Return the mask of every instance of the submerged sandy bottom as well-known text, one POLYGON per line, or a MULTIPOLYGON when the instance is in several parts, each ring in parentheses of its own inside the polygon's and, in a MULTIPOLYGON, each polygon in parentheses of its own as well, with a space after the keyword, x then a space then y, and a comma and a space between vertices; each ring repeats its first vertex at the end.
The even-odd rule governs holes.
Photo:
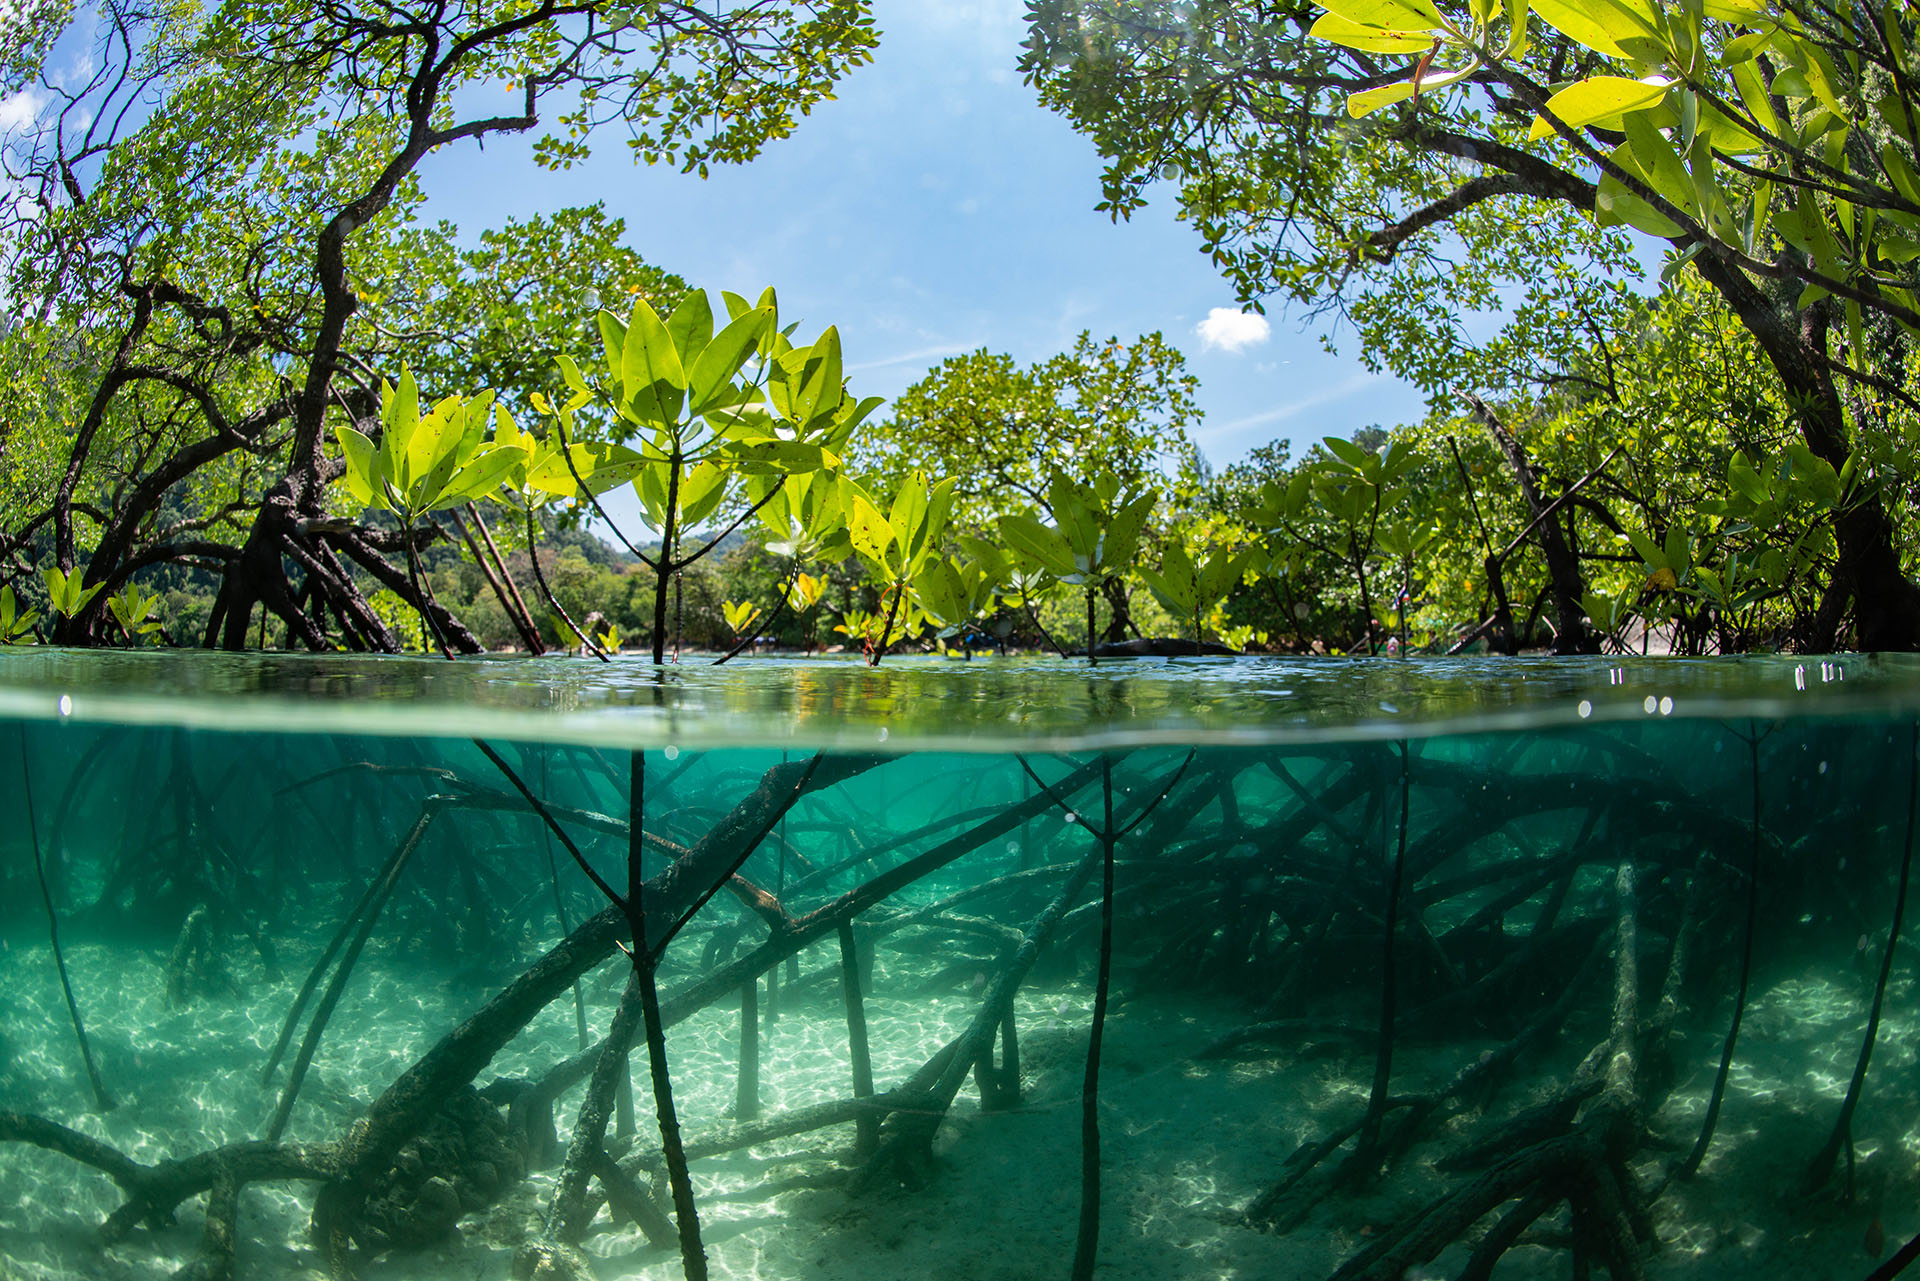
MULTIPOLYGON (((1247 1020, 1243 1009, 1220 1000, 1151 998, 1120 1005, 1109 1019, 1101 1097, 1105 1205, 1098 1274, 1106 1280, 1325 1278, 1373 1232, 1452 1183, 1429 1163, 1487 1124, 1472 1111, 1440 1125, 1368 1196, 1327 1200, 1299 1231, 1274 1237, 1233 1222, 1298 1145, 1364 1108, 1372 1062, 1344 1042, 1200 1063, 1192 1052, 1247 1020)), ((713 1276, 748 1281, 936 1277, 946 1281, 1023 1281, 1067 1275, 1079 1205, 1081 1081, 1090 993, 1084 980, 1031 986, 1019 1001, 1026 1102, 1017 1112, 982 1115, 970 1082, 940 1134, 936 1175, 925 1187, 852 1195, 834 1183, 853 1139, 846 1125, 694 1164, 694 1178, 713 1276)), ((1852 1204, 1794 1192, 1806 1160, 1826 1135, 1857 1053, 1866 1004, 1850 971, 1774 979, 1755 991, 1715 1147, 1698 1181, 1668 1190, 1654 1210, 1662 1245, 1648 1257, 1652 1277, 1855 1277, 1872 1268, 1865 1237, 1877 1210, 1889 1250, 1920 1229, 1920 1116, 1910 981, 1895 982, 1857 1125, 1861 1193, 1852 1204)), ((177 1011, 164 1007, 164 953, 73 944, 68 959, 104 1074, 121 1106, 93 1115, 46 943, 10 935, 0 956, 0 1108, 40 1112, 150 1162, 261 1134, 274 1100, 258 1075, 310 954, 289 954, 279 980, 237 961, 238 997, 204 997, 177 1011)), ((177 1227, 102 1247, 96 1227, 119 1202, 109 1179, 62 1157, 13 1144, 0 1149, 0 1280, 162 1278, 197 1255, 202 1226, 199 1202, 182 1205, 177 1227)), ((447 978, 373 947, 362 960, 308 1079, 288 1138, 328 1139, 492 989, 447 978)), ((762 1114, 850 1094, 838 988, 816 981, 762 1034, 762 1114)), ((486 1281, 507 1276, 513 1252, 550 1198, 556 1171, 537 1171, 493 1209, 466 1217, 446 1245, 384 1256, 364 1269, 368 1281, 486 1281)), ((965 1025, 974 1005, 968 989, 929 994, 897 952, 882 951, 868 1010, 878 1089, 894 1086, 965 1025)), ((734 1101, 738 1012, 714 1007, 669 1031, 669 1052, 683 1125, 692 1136, 726 1119, 734 1101)), ((240 1281, 318 1278, 307 1234, 309 1187, 258 1184, 242 1197, 240 1281)), ((1640 1170, 1649 1185, 1693 1140, 1719 1053, 1719 1030, 1683 1042, 1678 1085, 1652 1127, 1676 1149, 1646 1148, 1640 1170)), ((534 1074, 578 1048, 571 1001, 551 1006, 482 1076, 534 1074)), ((679 1258, 625 1229, 594 1234, 586 1247, 600 1278, 678 1278, 679 1258)), ((1465 1034, 1453 1045, 1405 1047, 1396 1057, 1396 1092, 1439 1082, 1492 1043, 1465 1034)), ((1488 1115, 1500 1117, 1528 1103, 1594 1039, 1582 1024, 1499 1092, 1488 1115)), ((1569 1277, 1567 1253, 1545 1244, 1516 1248, 1496 1277, 1569 1277)), ((603 1028, 620 975, 609 966, 587 980, 589 1022, 603 1028)), ((1454 1276, 1466 1254, 1457 1246, 1430 1266, 1432 1277, 1454 1276)), ((636 1102, 643 1137, 653 1115, 640 1070, 636 1102)), ((565 1136, 577 1088, 555 1118, 565 1136)), ((830 962, 822 951, 802 959, 808 973, 830 962)))

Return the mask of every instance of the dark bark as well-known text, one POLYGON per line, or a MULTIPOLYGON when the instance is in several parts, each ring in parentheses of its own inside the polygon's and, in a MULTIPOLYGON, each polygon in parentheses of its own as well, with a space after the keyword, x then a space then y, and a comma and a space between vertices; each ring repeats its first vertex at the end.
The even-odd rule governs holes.
MULTIPOLYGON (((1809 450, 1839 471, 1851 453, 1843 406, 1827 360, 1827 311, 1818 304, 1795 316, 1778 307, 1745 274, 1705 252, 1695 260, 1703 276, 1720 292, 1761 346, 1780 379, 1788 403, 1798 407, 1800 432, 1809 450)), ((1852 598, 1857 647, 1867 650, 1913 650, 1920 647, 1920 590, 1902 571, 1892 522, 1877 493, 1870 489, 1835 514, 1833 524, 1838 552, 1833 584, 1852 598)), ((1838 612, 1823 608, 1800 642, 1809 652, 1830 652, 1839 647, 1838 612)))
POLYGON ((1548 511, 1549 503, 1540 493, 1537 474, 1518 439, 1502 424, 1488 405, 1475 395, 1463 394, 1462 398, 1482 422, 1506 458, 1533 517, 1548 570, 1550 589, 1555 608, 1556 635, 1551 649, 1554 654, 1598 654, 1598 641, 1587 629, 1584 618, 1584 579, 1577 561, 1557 520, 1548 511))
MULTIPOLYGON (((870 1052, 855 938, 851 919, 840 923, 837 930, 842 983, 848 1033, 853 1095, 857 1101, 871 1097, 874 1091, 870 1052)), ((870 1114, 862 1114, 858 1119, 856 1154, 861 1160, 870 1156, 877 1140, 878 1118, 870 1114)))

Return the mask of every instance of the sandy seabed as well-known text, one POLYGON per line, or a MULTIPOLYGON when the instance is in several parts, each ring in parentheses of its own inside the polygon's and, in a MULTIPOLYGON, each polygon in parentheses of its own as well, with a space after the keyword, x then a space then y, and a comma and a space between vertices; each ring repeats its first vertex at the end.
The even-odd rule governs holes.
MULTIPOLYGON (((1371 1233, 1450 1185, 1430 1163, 1496 1118, 1541 1097, 1598 1032, 1577 1026, 1504 1088, 1486 1116, 1470 1111, 1438 1125, 1369 1195, 1328 1199, 1298 1231, 1275 1237, 1234 1221, 1297 1146, 1364 1109, 1372 1061, 1343 1041, 1199 1062, 1193 1052, 1247 1020, 1244 1008, 1220 999, 1155 997, 1120 1003, 1108 1019, 1100 1104, 1104 1192, 1098 1275, 1104 1281, 1327 1278, 1371 1233)), ((713 1277, 744 1281, 853 1280, 1024 1281, 1067 1276, 1079 1206, 1081 1085, 1091 994, 1085 981, 1026 988, 1019 1001, 1024 1100, 1019 1110, 982 1115, 970 1088, 962 1093, 936 1142, 937 1169, 926 1186, 853 1195, 836 1183, 853 1138, 845 1125, 694 1163, 694 1180, 713 1277)), ((1654 1208, 1660 1244, 1647 1258, 1651 1278, 1855 1278, 1872 1270, 1867 1228, 1878 1214, 1889 1250, 1920 1228, 1920 1070, 1915 1061, 1914 985, 1902 967, 1890 992, 1866 1095, 1855 1124, 1861 1191, 1853 1202, 1794 1194, 1803 1165, 1827 1133, 1858 1051, 1866 1004, 1850 974, 1778 977, 1755 990, 1714 1148, 1697 1181, 1670 1186, 1654 1208)), ((164 953, 81 941, 67 950, 79 1000, 117 1109, 94 1115, 47 945, 11 931, 0 952, 0 1107, 48 1115, 149 1163, 260 1135, 274 1100, 258 1076, 310 955, 285 956, 286 978, 235 962, 236 994, 165 1007, 164 953)), ((177 1226, 102 1246, 97 1227, 119 1202, 107 1177, 56 1155, 14 1144, 0 1150, 0 1281, 149 1281, 194 1259, 203 1229, 199 1201, 182 1205, 177 1226)), ((331 1139, 425 1049, 491 992, 375 947, 363 957, 307 1079, 288 1138, 331 1139)), ((847 1047, 837 988, 816 976, 762 1033, 762 1114, 848 1096, 847 1047)), ((495 1281, 545 1209, 557 1171, 540 1170, 488 1210, 466 1216, 445 1245, 385 1255, 364 1267, 366 1281, 495 1281)), ((968 986, 931 994, 902 953, 882 951, 868 1007, 877 1088, 894 1086, 965 1025, 975 1006, 968 986)), ((691 1136, 726 1119, 734 1101, 739 1014, 716 1006, 669 1030, 668 1047, 682 1123, 691 1136)), ((307 1227, 309 1186, 256 1183, 242 1195, 239 1281, 320 1281, 307 1227)), ((1656 1118, 1638 1169, 1650 1187, 1696 1134, 1720 1050, 1719 1034, 1696 1033, 1681 1044, 1679 1083, 1656 1118)), ((481 1076, 536 1074, 578 1049, 572 1003, 553 1004, 481 1076)), ((585 1248, 601 1279, 679 1278, 679 1257, 603 1220, 585 1248)), ((1467 1032, 1449 1045, 1406 1046, 1395 1058, 1395 1091, 1433 1085, 1492 1043, 1467 1032)), ((1544 1242, 1513 1249, 1494 1274, 1501 1279, 1571 1277, 1568 1254, 1544 1242)), ((603 1028, 620 974, 608 965, 585 981, 589 1021, 603 1028)), ((1458 1245, 1410 1278, 1455 1276, 1466 1254, 1458 1245)), ((643 1070, 634 1074, 643 1136, 652 1114, 643 1070)), ((565 1136, 577 1087, 555 1117, 565 1136)), ((809 973, 831 962, 823 950, 802 960, 809 973)))

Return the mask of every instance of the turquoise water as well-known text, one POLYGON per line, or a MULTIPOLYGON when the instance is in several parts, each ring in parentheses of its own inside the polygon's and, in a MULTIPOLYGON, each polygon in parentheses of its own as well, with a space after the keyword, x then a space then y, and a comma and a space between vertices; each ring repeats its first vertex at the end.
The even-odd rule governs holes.
POLYGON ((705 1265, 716 1278, 1069 1278, 1239 1277, 1864 1276, 1920 1229, 1920 1026, 1902 897, 1911 847, 1920 666, 1863 657, 1723 662, 1179 662, 644 665, 25 652, 0 663, 0 1277, 680 1277, 686 1270, 654 1082, 669 1081, 705 1265), (653 1064, 640 992, 658 993, 661 1064, 653 1064))

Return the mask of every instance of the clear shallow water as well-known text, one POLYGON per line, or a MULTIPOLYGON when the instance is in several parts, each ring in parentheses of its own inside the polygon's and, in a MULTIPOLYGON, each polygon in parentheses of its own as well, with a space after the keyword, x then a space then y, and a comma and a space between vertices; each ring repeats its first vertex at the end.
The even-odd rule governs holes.
POLYGON ((428 658, 0 648, 0 714, 157 725, 396 735, 490 735, 617 747, 783 745, 792 747, 903 750, 1060 750, 1155 743, 1227 745, 1563 725, 1655 715, 1687 718, 1900 712, 1920 709, 1920 657, 1878 655, 1796 658, 1553 660, 1461 659, 1347 660, 1272 658, 1114 660, 1096 665, 1047 659, 893 660, 871 669, 856 659, 739 659, 718 668, 703 660, 659 667, 641 659, 428 658))
MULTIPOLYGON (((1098 1089, 1101 1279, 1463 1277, 1521 1215, 1492 1279, 1568 1277, 1574 1256, 1659 1278, 1858 1277, 1920 1229, 1920 1035, 1911 922, 1898 922, 1915 784, 1915 666, 1861 658, 1719 662, 900 664, 619 665, 0 652, 0 1027, 0 1278, 162 1277, 209 1261, 206 1186, 184 1191, 172 1222, 99 1241, 124 1192, 23 1117, 92 1139, 159 1171, 271 1135, 312 1147, 325 1170, 247 1175, 230 1266, 239 1279, 505 1278, 544 1235, 593 1061, 628 984, 623 927, 565 845, 610 886, 626 888, 637 773, 649 928, 684 921, 658 966, 666 1051, 714 1275, 768 1281, 944 1275, 981 1281, 1068 1277, 1082 1201, 1083 1101, 1102 943, 1101 867, 1113 833, 1112 972, 1098 1089), (879 1156, 860 1147, 841 926, 848 927, 881 1125, 879 1156), (48 900, 111 1111, 97 1111, 49 941, 48 900), (968 1035, 995 1069, 941 1074, 943 1049, 968 1035), (337 1260, 312 1218, 347 1187, 337 1260), (1849 1141, 1815 1180, 1814 1159, 1841 1129, 1849 1141), (289 1066, 311 1040, 300 1088, 288 1096, 289 1066), (1675 1174, 1710 1127, 1695 1177, 1675 1174), (1378 1053, 1389 996, 1392 1056, 1378 1053)), ((674 1245, 601 1208, 569 1248, 603 1281, 682 1275, 674 1245)), ((617 1105, 604 1142, 659 1213, 669 1213, 644 1045, 633 1049, 631 1121, 617 1105)))

